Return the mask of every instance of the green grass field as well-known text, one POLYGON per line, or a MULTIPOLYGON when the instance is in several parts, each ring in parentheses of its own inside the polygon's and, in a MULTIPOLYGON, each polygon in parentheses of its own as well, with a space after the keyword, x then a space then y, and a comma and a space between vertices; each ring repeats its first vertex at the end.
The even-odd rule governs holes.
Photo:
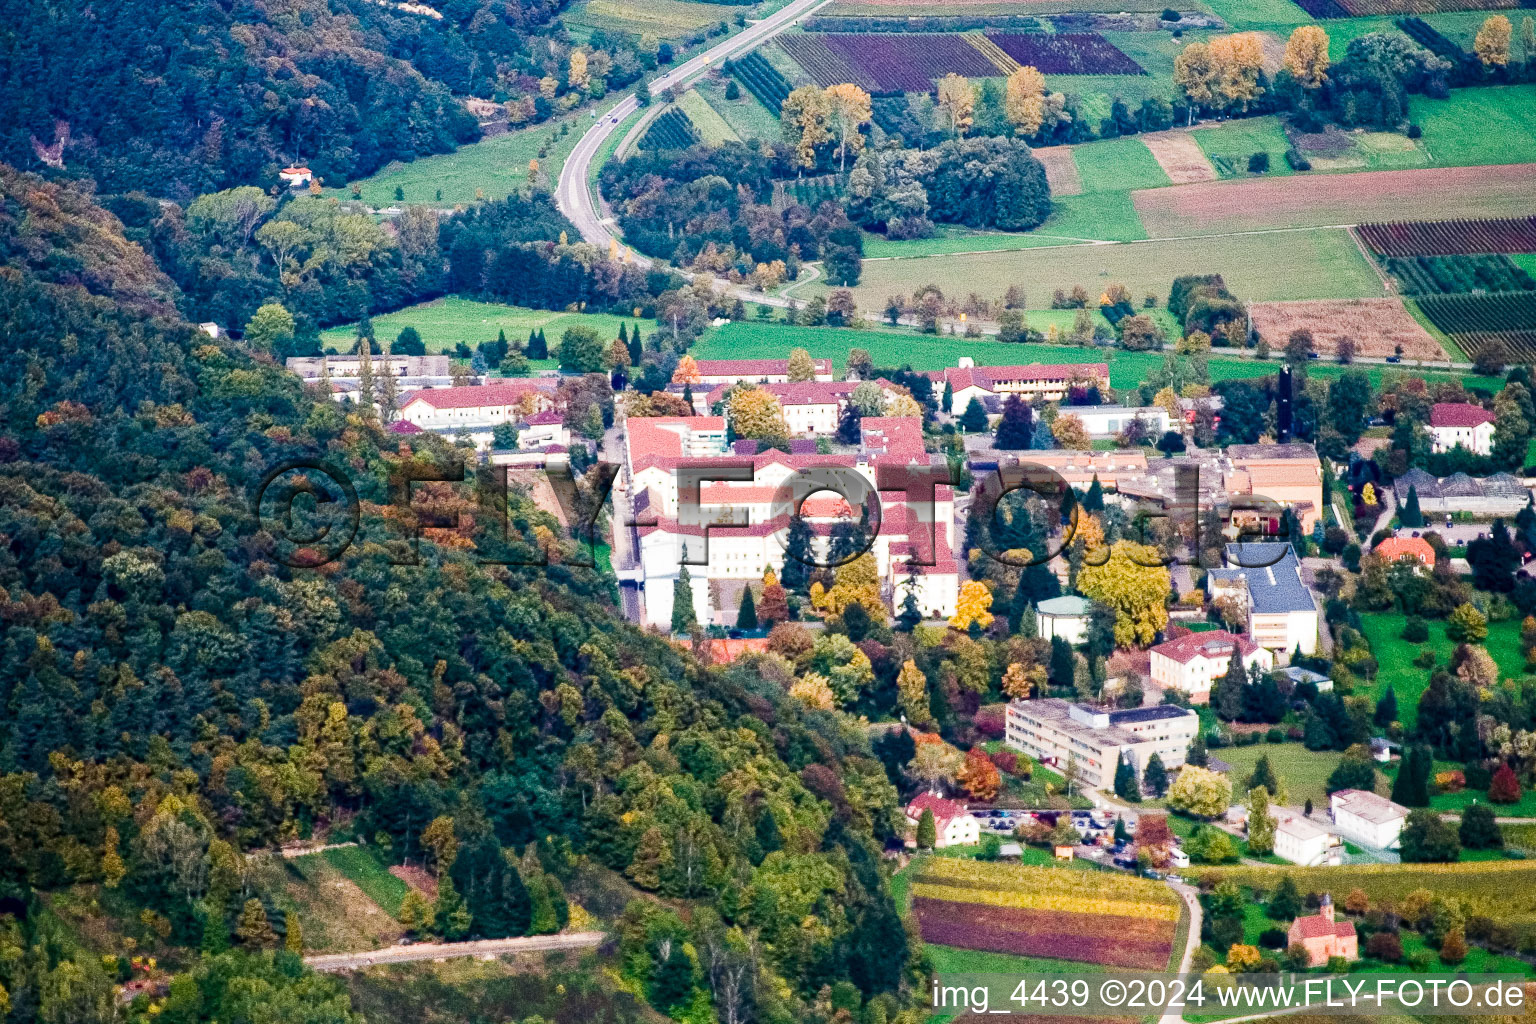
POLYGON ((733 24, 737 13, 750 13, 750 9, 733 5, 704 3, 691 0, 576 0, 562 19, 574 31, 588 33, 595 28, 639 34, 652 34, 661 39, 675 39, 723 21, 733 24))
POLYGON ((1160 187, 1171 183, 1166 174, 1142 141, 1135 137, 1126 137, 1073 147, 1072 154, 1080 175, 1084 193, 1109 192, 1130 189, 1160 187))
POLYGON ((1304 11, 1289 0, 1204 0, 1204 5, 1234 28, 1248 28, 1260 26, 1312 24, 1313 19, 1304 11))
POLYGON ((331 849, 315 855, 321 857, 350 880, 381 908, 393 917, 397 917, 403 900, 409 890, 408 884, 388 872, 386 867, 366 848, 354 846, 331 849))
POLYGON ((746 89, 742 89, 738 100, 727 100, 724 96, 724 84, 705 78, 694 88, 724 120, 740 139, 758 138, 765 140, 775 140, 780 137, 781 129, 778 117, 760 102, 746 89))
MULTIPOLYGON (((527 187, 529 160, 539 158, 542 181, 551 187, 573 147, 591 120, 589 115, 580 114, 487 138, 449 153, 426 157, 404 164, 395 161, 361 182, 361 198, 375 208, 396 204, 396 188, 401 189, 407 203, 467 204, 480 198, 497 200, 527 187), (562 125, 571 125, 568 133, 560 135, 562 125)), ((337 189, 335 194, 350 196, 350 191, 337 189)))
POLYGON ((1270 160, 1269 176, 1281 176, 1293 173, 1283 157, 1290 144, 1277 117, 1265 116, 1224 122, 1207 127, 1196 128, 1191 133, 1212 163, 1224 177, 1245 176, 1249 155, 1259 152, 1268 153, 1270 160), (1229 172, 1228 167, 1236 169, 1229 172))
MULTIPOLYGON (((1422 646, 1429 646, 1435 653, 1438 665, 1447 664, 1456 644, 1446 637, 1444 621, 1428 621, 1430 639, 1426 645, 1411 644, 1400 638, 1406 618, 1401 612, 1366 613, 1363 617, 1364 634, 1379 665, 1374 695, 1378 700, 1390 688, 1396 692, 1400 720, 1410 731, 1416 722, 1418 700, 1427 687, 1431 669, 1416 668, 1411 662, 1422 646)), ((1524 659, 1521 652, 1518 619, 1489 623, 1489 633, 1485 646, 1499 667, 1501 675, 1519 678, 1525 674, 1524 659)))
POLYGON ((1117 191, 1055 198, 1053 202, 1053 213, 1037 231, 1050 234, 1090 240, 1135 241, 1146 239, 1148 235, 1128 191, 1117 191))
MULTIPOLYGON (((1068 291, 1080 284, 1096 295, 1109 283, 1123 283, 1137 299, 1148 292, 1165 296, 1176 275, 1220 271, 1235 294, 1246 301, 1374 296, 1382 294, 1380 280, 1346 231, 1335 228, 1240 236, 1142 242, 1124 245, 1064 246, 931 259, 865 261, 861 284, 854 289, 860 309, 882 309, 889 294, 909 295, 926 284, 936 284, 948 295, 961 296, 974 291, 986 298, 998 298, 1010 284, 1018 283, 1038 302, 1058 288, 1068 291)), ((1075 197, 1091 201, 1095 196, 1075 197)))
POLYGON ((1410 117, 1424 129, 1423 143, 1436 165, 1451 166, 1536 162, 1536 120, 1531 116, 1536 107, 1536 85, 1496 86, 1453 90, 1448 99, 1438 100, 1417 96, 1411 98, 1410 117))
POLYGON ((739 136, 718 111, 695 89, 690 89, 679 98, 677 105, 688 117, 699 133, 704 142, 713 145, 718 145, 730 141, 741 141, 739 136))
POLYGON ((1044 234, 1045 227, 1033 232, 972 231, 951 226, 939 225, 933 238, 891 241, 881 234, 866 232, 864 236, 864 254, 866 259, 893 257, 913 257, 978 252, 997 252, 1062 245, 1082 240, 1076 236, 1044 234))
MULTIPOLYGON (((566 328, 578 324, 590 325, 605 338, 616 338, 621 322, 633 329, 637 323, 649 330, 650 324, 634 319, 607 315, 538 310, 451 297, 445 297, 374 318, 375 337, 393 339, 406 325, 416 328, 429 352, 451 350, 461 342, 473 348, 482 342, 495 341, 499 330, 504 330, 510 342, 525 342, 530 331, 542 328, 552 349, 566 328)), ((351 346, 356 336, 355 324, 326 329, 321 334, 321 345, 342 351, 351 346)))
MULTIPOLYGON (((1275 772, 1285 784, 1292 805, 1301 805, 1310 798, 1316 807, 1327 808, 1326 780, 1340 762, 1341 754, 1331 751, 1312 751, 1297 743, 1288 742, 1280 744, 1263 743, 1249 746, 1222 747, 1215 755, 1233 766, 1234 791, 1243 790, 1260 757, 1267 755, 1275 772)), ((1387 788, 1379 781, 1378 787, 1384 794, 1387 788)))
POLYGON ((1519 919, 1536 911, 1536 861, 1502 860, 1448 865, 1376 864, 1352 864, 1333 867, 1260 867, 1244 865, 1206 866, 1200 871, 1269 893, 1286 873, 1293 877, 1301 891, 1330 892, 1336 904, 1341 904, 1353 888, 1360 888, 1373 903, 1386 899, 1397 902, 1416 889, 1423 888, 1467 901, 1469 914, 1484 913, 1499 919, 1519 919))
MULTIPOLYGON (((752 358, 784 358, 792 347, 804 347, 815 357, 831 358, 839 371, 844 367, 848 351, 855 347, 868 349, 877 366, 897 367, 908 364, 919 370, 936 370, 954 366, 958 356, 969 355, 980 365, 1014 365, 1035 362, 1061 363, 1108 362, 1112 388, 1134 389, 1163 364, 1164 356, 1159 353, 1133 353, 1110 349, 1003 343, 992 338, 970 339, 938 335, 922 335, 908 329, 858 330, 786 326, 781 324, 744 322, 713 329, 691 351, 697 359, 752 358)), ((1279 369, 1275 362, 1217 356, 1208 364, 1213 381, 1273 375, 1279 369)), ((1498 380, 1464 375, 1423 373, 1432 380, 1460 379, 1468 386, 1492 387, 1498 380)), ((1323 379, 1336 378, 1345 368, 1329 363, 1309 366, 1309 375, 1323 379)), ((1073 311, 1029 311, 1028 322, 1042 327, 1049 317, 1071 316, 1073 311)), ((1384 373, 1379 366, 1365 368, 1375 387, 1380 385, 1384 373)))

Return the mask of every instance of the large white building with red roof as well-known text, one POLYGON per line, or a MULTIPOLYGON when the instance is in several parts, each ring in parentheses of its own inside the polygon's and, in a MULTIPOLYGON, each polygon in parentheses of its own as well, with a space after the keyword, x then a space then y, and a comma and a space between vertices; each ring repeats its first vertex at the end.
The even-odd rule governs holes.
POLYGON ((555 407, 558 381, 552 378, 510 378, 487 384, 422 390, 408 395, 402 399, 399 412, 401 418, 426 430, 453 431, 487 431, 502 423, 512 422, 555 407))
MULTIPOLYGON (((739 383, 789 383, 788 359, 730 359, 726 360, 697 360, 698 382, 707 385, 733 385, 739 383)), ((832 360, 826 358, 812 359, 815 369, 813 380, 819 382, 830 382, 834 380, 832 360)))
POLYGON ((1109 388, 1109 369, 1106 363, 1060 364, 1036 364, 1009 366, 975 366, 972 358, 962 357, 958 366, 944 371, 944 381, 953 391, 952 409, 956 415, 962 413, 972 398, 1002 397, 1016 393, 1031 400, 1058 401, 1066 397, 1073 386, 1109 388))
POLYGON ((912 799, 905 812, 909 828, 915 833, 924 811, 932 812, 936 828, 935 848, 944 848, 952 846, 973 845, 979 842, 979 821, 970 812, 966 804, 930 793, 921 793, 912 799))
POLYGON ((813 533, 813 545, 824 558, 834 525, 845 519, 857 520, 863 510, 852 506, 838 490, 859 479, 866 490, 879 493, 878 526, 871 549, 888 603, 898 608, 910 590, 925 617, 952 616, 959 593, 953 490, 946 482, 932 486, 932 500, 909 500, 909 490, 876 491, 895 469, 913 464, 926 469, 933 459, 924 449, 919 419, 864 417, 862 453, 839 455, 770 451, 749 455, 731 453, 725 445, 725 424, 721 417, 629 418, 625 421, 625 491, 630 501, 638 542, 638 561, 645 594, 645 623, 661 626, 670 624, 674 589, 682 564, 688 564, 698 622, 729 624, 736 609, 711 607, 711 583, 741 584, 761 578, 766 568, 782 571, 790 519, 796 508, 813 533), (826 488, 804 483, 808 473, 825 476, 826 488))
POLYGON ((1469 403, 1437 403, 1432 406, 1429 428, 1434 452, 1447 452, 1458 446, 1480 455, 1491 455, 1495 416, 1480 406, 1469 403))
POLYGON ((1274 667, 1273 654, 1246 636, 1235 635, 1222 629, 1203 632, 1192 632, 1153 647, 1150 652, 1150 666, 1153 679, 1159 686, 1180 691, 1193 703, 1201 704, 1209 701, 1212 684, 1224 677, 1234 656, 1240 657, 1246 670, 1256 665, 1266 673, 1274 667))

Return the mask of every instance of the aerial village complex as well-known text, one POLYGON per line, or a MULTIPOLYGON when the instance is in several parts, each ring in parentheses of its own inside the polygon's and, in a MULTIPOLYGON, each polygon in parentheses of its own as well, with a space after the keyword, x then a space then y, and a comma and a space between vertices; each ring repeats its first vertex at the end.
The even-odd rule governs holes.
MULTIPOLYGON (((1044 975, 1073 994, 1133 971, 1154 991, 1303 994, 1330 981, 1425 984, 1433 995, 1341 1009, 1399 1024, 1530 1024, 1536 995, 1536 0, 309 0, 296 4, 137 0, 126 4, 11 4, 0 33, 0 892, 0 1024, 978 1024, 1006 1011, 1046 1024, 1068 1011, 960 980, 1044 975), (1431 984, 1456 978, 1511 999, 1469 1015, 1431 984)), ((1190 998, 1178 1005, 1071 1007, 1095 1024, 1210 1024, 1231 1011, 1190 998)), ((1274 1001, 1242 1004, 1246 1024, 1312 1024, 1315 1010, 1274 1001)))

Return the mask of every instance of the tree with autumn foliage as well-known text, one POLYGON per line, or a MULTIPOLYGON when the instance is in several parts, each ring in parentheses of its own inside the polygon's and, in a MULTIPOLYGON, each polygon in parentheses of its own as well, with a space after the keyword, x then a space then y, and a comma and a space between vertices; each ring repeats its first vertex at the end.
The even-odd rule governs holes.
POLYGON ((685 354, 679 360, 672 377, 673 383, 694 385, 701 384, 702 380, 696 360, 692 355, 685 354))
POLYGON ((799 87, 790 92, 781 105, 781 127, 785 139, 795 146, 799 164, 810 169, 816 165, 819 148, 832 140, 830 125, 830 107, 825 92, 818 86, 812 84, 799 87))
POLYGON ((1004 694, 1011 699, 1028 700, 1038 687, 1045 683, 1045 669, 1037 664, 1026 668, 1020 661, 1009 664, 1001 679, 1001 688, 1004 694))
POLYGON ((984 629, 991 625, 995 617, 989 611, 993 598, 991 590, 985 583, 974 580, 968 580, 961 585, 955 613, 949 620, 949 626, 959 630, 968 630, 973 623, 984 629))
POLYGON ((837 149, 840 172, 844 170, 847 155, 851 152, 856 154, 863 149, 864 140, 860 130, 872 119, 871 98, 867 92, 855 85, 844 83, 828 87, 825 94, 831 128, 836 132, 838 143, 837 149))
POLYGON ((775 442, 789 438, 789 430, 778 398, 763 387, 739 388, 730 395, 726 404, 730 424, 737 437, 775 442))
POLYGON ((938 81, 936 90, 937 104, 947 121, 951 138, 960 138, 968 132, 973 122, 975 99, 974 87, 966 77, 950 72, 938 81))
POLYGON ((996 766, 984 751, 974 746, 967 754, 964 761, 956 773, 956 780, 960 787, 974 799, 981 801, 992 801, 997 795, 1001 785, 1001 775, 996 766))
POLYGON ((1034 66, 1023 66, 1009 76, 1006 82, 1004 108, 1006 117, 1020 136, 1032 136, 1039 132, 1044 122, 1046 86, 1044 75, 1034 66))
POLYGON ((929 698, 927 677, 913 659, 907 659, 902 666, 897 677, 898 706, 908 722, 916 726, 926 726, 931 724, 933 720, 929 698))
POLYGON ((1157 548, 1120 539, 1109 546, 1109 556, 1101 565, 1085 564, 1078 574, 1078 588, 1086 596, 1114 610, 1116 614, 1114 630, 1116 644, 1123 647, 1148 646, 1168 623, 1167 600, 1170 592, 1171 576, 1157 548))
POLYGON ((789 620, 789 614, 787 593, 771 567, 764 572, 763 581, 762 599, 757 608, 757 616, 761 625, 770 629, 775 625, 789 620))
POLYGON ((1287 42, 1284 58, 1284 66, 1301 87, 1311 90, 1321 87, 1327 79, 1327 72, 1330 65, 1329 49, 1330 41, 1326 32, 1318 25, 1302 25, 1293 30, 1287 42))

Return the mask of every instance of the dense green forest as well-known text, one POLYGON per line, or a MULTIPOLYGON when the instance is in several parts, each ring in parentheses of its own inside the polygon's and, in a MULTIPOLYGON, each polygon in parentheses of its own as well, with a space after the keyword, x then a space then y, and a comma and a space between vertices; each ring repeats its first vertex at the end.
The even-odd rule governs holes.
POLYGON ((128 973, 127 958, 73 952, 41 909, 49 892, 96 885, 129 924, 188 968, 152 1012, 141 997, 126 1008, 130 1020, 243 1020, 259 1002, 264 1021, 344 1021, 354 1012, 338 985, 306 973, 284 943, 300 944, 276 906, 268 859, 247 854, 342 821, 389 858, 441 866, 434 933, 449 937, 550 931, 578 859, 623 873, 633 887, 671 899, 632 908, 620 922, 624 977, 661 1011, 713 1006, 723 1020, 825 1020, 836 1005, 903 1006, 914 958, 879 867, 880 844, 897 821, 896 790, 862 729, 829 713, 806 709, 751 666, 707 667, 679 646, 622 622, 598 573, 564 564, 574 547, 522 493, 509 495, 507 538, 465 491, 441 484, 421 498, 461 523, 429 534, 416 565, 388 504, 390 472, 456 462, 462 455, 436 436, 390 437, 369 413, 346 410, 310 391, 262 355, 208 337, 176 314, 180 290, 86 192, 8 171, 0 176, 0 778, 0 987, 14 1020, 120 1020, 109 987, 128 973), (359 542, 322 570, 289 569, 270 521, 252 515, 251 490, 269 467, 287 458, 322 458, 348 472, 362 500, 359 542), (552 565, 486 564, 539 547, 552 565))
POLYGON ((329 185, 340 186, 392 162, 445 151, 479 137, 480 128, 459 98, 471 96, 503 103, 512 125, 543 120, 633 81, 658 62, 658 44, 621 33, 598 33, 575 67, 559 16, 564 0, 454 0, 416 4, 350 0, 158 0, 106 5, 8 0, 0 5, 0 91, 7 97, 7 116, 0 131, 0 161, 31 171, 51 167, 95 180, 103 194, 136 190, 181 201, 236 185, 275 186, 278 169, 290 163, 306 164, 329 185))

